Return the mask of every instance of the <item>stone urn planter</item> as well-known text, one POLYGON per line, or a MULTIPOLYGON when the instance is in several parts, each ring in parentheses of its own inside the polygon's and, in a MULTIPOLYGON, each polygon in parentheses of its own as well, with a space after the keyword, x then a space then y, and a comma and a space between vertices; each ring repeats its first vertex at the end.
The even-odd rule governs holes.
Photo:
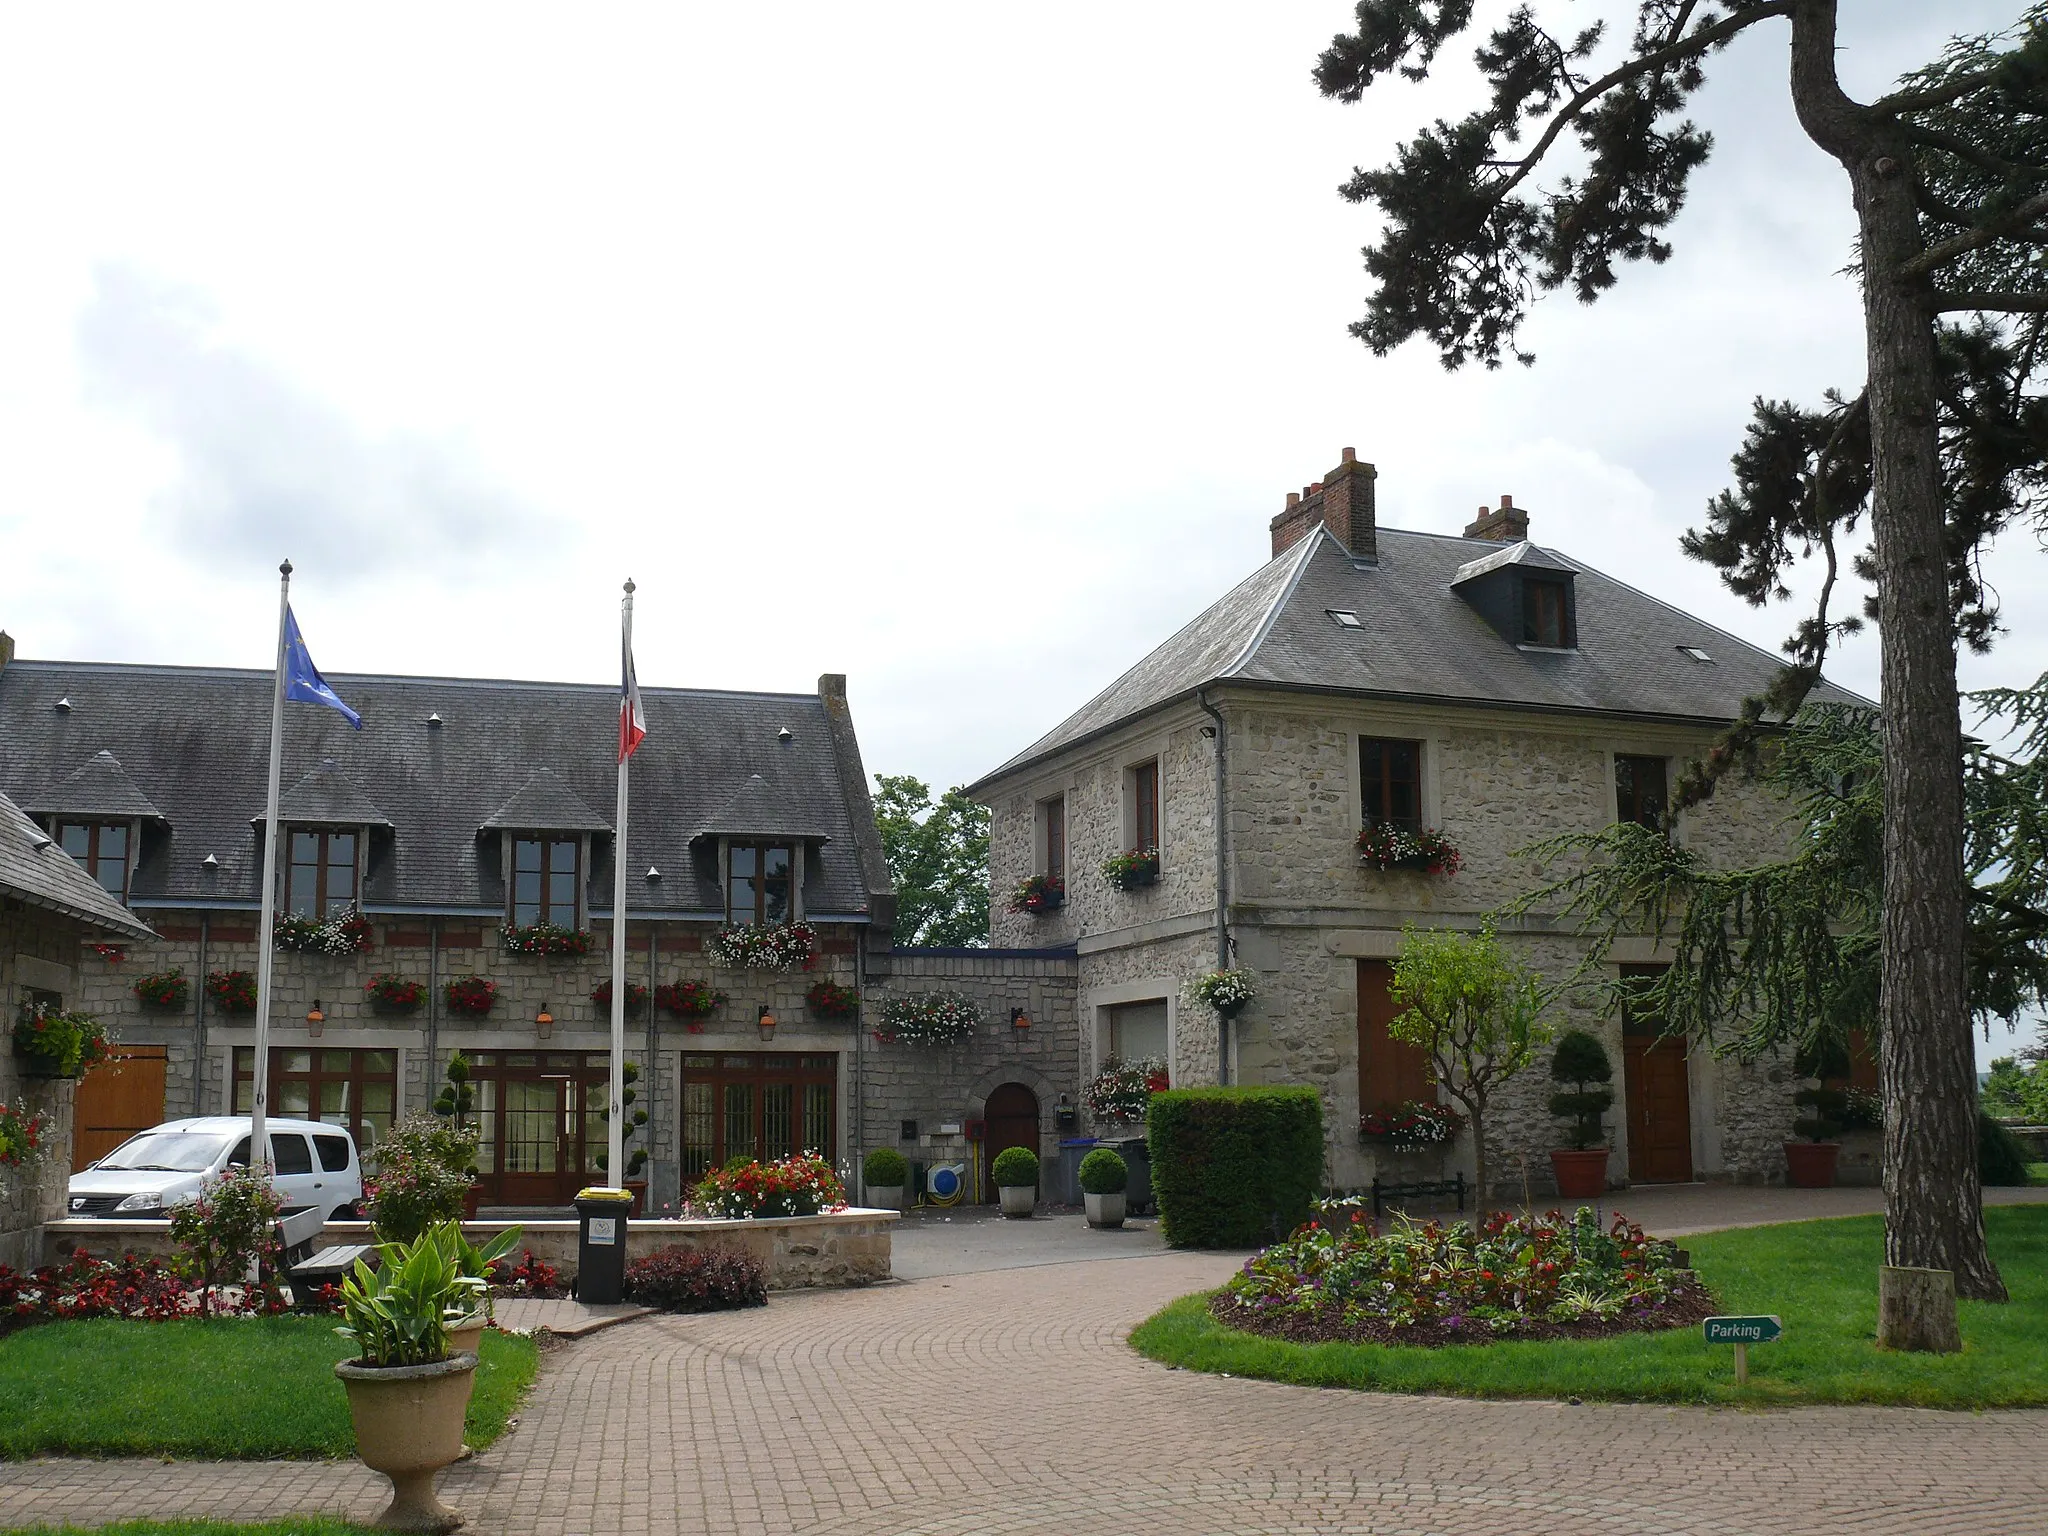
POLYGON ((1831 1141, 1789 1141, 1784 1143, 1787 1166, 1787 1182, 1791 1188, 1830 1188, 1835 1186, 1840 1143, 1831 1141))
POLYGON ((903 1185, 885 1186, 870 1185, 867 1191, 867 1204, 872 1208, 882 1209, 899 1212, 904 1211, 905 1189, 903 1185))
POLYGON ((1097 1229, 1118 1229, 1124 1224, 1126 1212, 1126 1195, 1123 1190, 1110 1193, 1083 1193, 1084 1204, 1088 1226, 1097 1229))
POLYGON ((1000 1209, 1005 1217, 1027 1219, 1033 1217, 1036 1201, 1036 1188, 1030 1185, 1007 1186, 999 1186, 1000 1209))
POLYGON ((434 1489, 435 1474, 458 1459, 462 1449, 464 1420, 478 1360, 473 1353, 462 1352, 422 1365, 374 1367, 343 1361, 333 1367, 346 1392, 361 1462, 391 1479, 394 1498, 377 1523, 388 1529, 423 1532, 447 1532, 462 1526, 464 1516, 439 1501, 434 1489))
POLYGON ((1551 1150, 1550 1155, 1559 1197, 1565 1199, 1596 1199, 1606 1192, 1609 1149, 1602 1147, 1584 1150, 1551 1150))
POLYGON ((473 1314, 469 1319, 459 1324, 451 1324, 446 1330, 451 1354, 464 1353, 475 1355, 480 1354, 481 1339, 488 1326, 488 1320, 481 1314, 473 1314))

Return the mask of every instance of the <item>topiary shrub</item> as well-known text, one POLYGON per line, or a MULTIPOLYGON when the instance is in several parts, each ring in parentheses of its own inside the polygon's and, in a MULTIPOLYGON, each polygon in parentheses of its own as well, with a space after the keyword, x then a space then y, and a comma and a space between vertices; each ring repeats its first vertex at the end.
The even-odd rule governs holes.
POLYGON ((1128 1169, 1126 1162, 1117 1152, 1105 1147, 1099 1147, 1089 1152, 1082 1160, 1078 1172, 1083 1193, 1098 1195, 1123 1193, 1127 1189, 1128 1169))
POLYGON ((741 1250, 719 1246, 692 1248, 670 1245, 629 1264, 625 1275, 627 1293, 636 1304, 671 1312, 700 1312, 766 1305, 766 1269, 761 1260, 741 1250))
POLYGON ((1034 1153, 1024 1147, 1011 1147, 998 1154, 993 1165, 993 1180, 998 1188, 1036 1187, 1039 1175, 1039 1160, 1034 1153))
POLYGON ((864 1180, 869 1187, 898 1188, 905 1186, 908 1181, 909 1169, 907 1161, 897 1149, 885 1146, 873 1149, 866 1156, 863 1163, 864 1180))
POLYGON ((2002 1123, 1980 1109, 1978 1113, 1978 1159, 1981 1184, 1988 1186, 2024 1186, 2030 1182, 2027 1151, 2023 1143, 2002 1123))
POLYGON ((1152 1188, 1166 1240, 1175 1247, 1256 1247, 1281 1239, 1311 1217, 1311 1202, 1322 1181, 1324 1158, 1322 1108, 1318 1094, 1310 1086, 1172 1089, 1153 1096, 1146 1123, 1152 1188))
POLYGON ((1566 1139, 1571 1150, 1586 1151, 1604 1144, 1603 1116, 1613 1103, 1611 1063, 1602 1043, 1594 1035, 1581 1030, 1568 1030, 1558 1038, 1550 1070, 1552 1081, 1572 1087, 1552 1095, 1547 1104, 1551 1115, 1569 1123, 1566 1139))
POLYGON ((1827 1085, 1830 1081, 1846 1079, 1851 1068, 1846 1048, 1837 1042, 1820 1042, 1803 1048, 1795 1055, 1795 1071, 1800 1077, 1822 1080, 1795 1093, 1792 1101, 1809 1112, 1794 1121, 1794 1134, 1816 1143, 1833 1141, 1841 1134, 1849 1097, 1844 1089, 1827 1085))

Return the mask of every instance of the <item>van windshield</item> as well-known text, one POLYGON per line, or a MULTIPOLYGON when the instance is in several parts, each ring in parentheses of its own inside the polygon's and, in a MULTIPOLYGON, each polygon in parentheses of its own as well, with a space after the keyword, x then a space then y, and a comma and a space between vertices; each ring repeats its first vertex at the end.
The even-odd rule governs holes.
POLYGON ((220 1132, 166 1131, 146 1133, 134 1137, 101 1160, 97 1166, 101 1169, 147 1170, 199 1172, 210 1169, 228 1143, 228 1137, 220 1132))

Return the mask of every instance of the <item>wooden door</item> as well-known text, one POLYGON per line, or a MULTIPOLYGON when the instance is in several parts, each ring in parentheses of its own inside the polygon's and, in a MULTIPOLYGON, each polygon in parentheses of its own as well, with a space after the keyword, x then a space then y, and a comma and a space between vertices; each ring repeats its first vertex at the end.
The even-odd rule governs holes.
POLYGON ((1693 1177, 1688 1072, 1685 1045, 1682 1039, 1627 1036, 1624 1040, 1624 1083, 1627 1102, 1630 1180, 1635 1183, 1689 1182, 1693 1177))
POLYGON ((1359 1096, 1361 1112, 1392 1108, 1407 1101, 1436 1102, 1438 1092, 1430 1079, 1427 1054, 1420 1048, 1393 1040, 1387 1027, 1401 1012, 1391 999, 1392 962, 1384 960, 1360 960, 1357 967, 1359 1096))
POLYGON ((78 1171, 107 1154, 132 1135, 164 1122, 167 1047, 160 1045, 121 1045, 116 1048, 113 1059, 88 1073, 79 1084, 76 1092, 72 1171, 78 1171))
POLYGON ((553 1205, 561 1202, 564 1179, 576 1171, 569 1166, 570 1079, 563 1077, 507 1077, 497 1085, 498 1108, 497 1147, 499 1161, 496 1200, 509 1205, 553 1205))
POLYGON ((1036 1156, 1040 1155, 1040 1109, 1036 1095, 1023 1084, 1010 1083, 999 1086, 990 1093, 986 1102, 982 1157, 982 1191, 990 1198, 995 1187, 992 1172, 995 1157, 1013 1145, 1024 1147, 1036 1156))

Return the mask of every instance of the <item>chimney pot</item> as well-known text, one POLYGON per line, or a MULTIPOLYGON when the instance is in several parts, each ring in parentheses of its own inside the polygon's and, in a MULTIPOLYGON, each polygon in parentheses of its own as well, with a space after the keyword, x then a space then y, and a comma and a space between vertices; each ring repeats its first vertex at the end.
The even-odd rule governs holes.
POLYGON ((1287 508, 1293 508, 1297 507, 1300 501, 1300 493, 1291 491, 1286 494, 1285 504, 1287 508))
POLYGON ((1500 511, 1509 511, 1513 510, 1513 504, 1511 495, 1503 493, 1500 498, 1500 511))
POLYGON ((1355 447, 1346 447, 1342 449, 1341 460, 1345 463, 1352 463, 1356 461, 1355 447))
POLYGON ((1376 471, 1373 465, 1358 461, 1354 448, 1345 448, 1342 461, 1326 478, 1309 483, 1300 493, 1288 492, 1285 509, 1271 520, 1272 551, 1275 558, 1324 526, 1355 559, 1377 563, 1375 496, 1376 471))
POLYGON ((1324 482, 1319 481, 1311 484, 1308 489, 1310 494, 1320 493, 1324 488, 1324 482))
POLYGON ((1529 513, 1515 507, 1510 495, 1502 494, 1499 508, 1479 507, 1475 520, 1465 528, 1464 537, 1470 539, 1506 543, 1526 540, 1529 536, 1529 513))

